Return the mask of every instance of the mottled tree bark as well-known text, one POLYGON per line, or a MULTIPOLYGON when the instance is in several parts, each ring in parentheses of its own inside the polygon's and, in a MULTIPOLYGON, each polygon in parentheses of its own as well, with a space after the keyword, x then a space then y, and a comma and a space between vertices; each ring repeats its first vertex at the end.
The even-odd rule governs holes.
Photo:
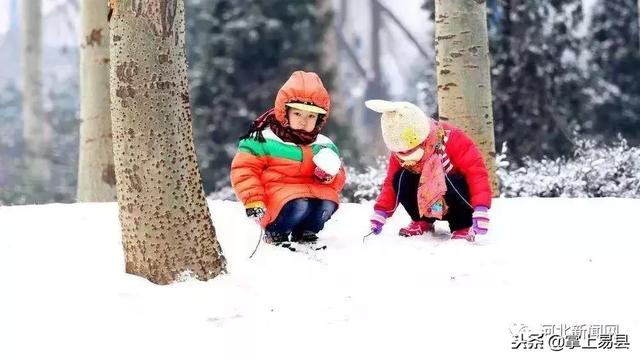
POLYGON ((486 5, 484 0, 436 0, 435 12, 436 32, 436 56, 439 114, 443 120, 449 120, 469 134, 481 151, 488 169, 494 195, 498 194, 498 187, 496 174, 494 134, 488 39, 487 34, 486 5))
POLYGON ((115 201, 116 197, 115 178, 111 127, 109 81, 109 25, 107 21, 108 7, 106 2, 96 2, 92 0, 82 0, 82 33, 80 53, 80 104, 81 116, 77 196, 79 201, 92 201, 96 202, 115 201))
POLYGON ((201 280, 210 279, 225 271, 226 263, 217 239, 203 191, 194 148, 185 51, 185 35, 184 4, 182 0, 112 0, 113 14, 111 20, 111 109, 117 193, 127 272, 145 277, 154 283, 167 284, 188 275, 201 280))
POLYGON ((25 148, 29 182, 45 184, 50 180, 51 174, 50 161, 48 156, 50 151, 49 127, 44 118, 42 88, 42 38, 41 34, 42 22, 41 0, 21 1, 22 35, 22 42, 21 55, 23 83, 22 101, 23 105, 23 136, 25 148))

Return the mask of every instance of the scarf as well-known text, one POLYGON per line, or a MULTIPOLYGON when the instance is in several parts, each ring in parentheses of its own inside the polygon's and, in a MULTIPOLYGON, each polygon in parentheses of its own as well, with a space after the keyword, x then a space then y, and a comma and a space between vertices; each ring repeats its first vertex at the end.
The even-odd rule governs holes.
POLYGON ((434 218, 441 220, 446 213, 447 207, 444 200, 444 196, 447 190, 445 179, 445 174, 442 166, 441 157, 443 150, 443 146, 444 130, 433 120, 431 124, 431 129, 423 145, 424 154, 421 160, 417 162, 404 162, 399 158, 402 166, 411 172, 420 174, 417 196, 419 211, 421 217, 434 218))
POLYGON ((276 119, 274 109, 272 108, 261 115, 252 123, 248 131, 244 136, 240 137, 240 140, 249 138, 253 138, 259 142, 265 142, 262 132, 267 126, 281 139, 286 142, 290 142, 300 145, 308 145, 314 142, 316 139, 324 122, 324 118, 322 114, 319 114, 315 129, 311 132, 307 132, 303 130, 295 130, 289 127, 287 122, 286 126, 282 124, 276 119))

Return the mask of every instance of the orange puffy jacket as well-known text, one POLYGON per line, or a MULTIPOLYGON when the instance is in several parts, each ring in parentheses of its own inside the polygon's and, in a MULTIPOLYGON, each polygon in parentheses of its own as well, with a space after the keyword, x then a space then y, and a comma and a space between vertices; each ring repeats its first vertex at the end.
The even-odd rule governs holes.
MULTIPOLYGON (((264 227, 275 220, 284 205, 291 200, 299 198, 315 198, 339 203, 339 193, 343 187, 346 179, 343 167, 330 184, 322 184, 314 175, 315 165, 311 158, 323 148, 328 148, 339 154, 338 149, 328 137, 319 134, 315 142, 309 145, 300 145, 284 141, 268 128, 262 132, 266 142, 260 142, 250 137, 240 141, 237 153, 232 162, 230 175, 233 188, 239 200, 246 206, 260 201, 266 206, 266 214, 260 223, 264 227)), ((294 101, 299 102, 310 102, 326 110, 324 125, 328 119, 330 103, 329 96, 320 79, 316 74, 296 71, 278 92, 275 103, 275 115, 277 120, 285 125, 286 120, 286 103, 294 101)))

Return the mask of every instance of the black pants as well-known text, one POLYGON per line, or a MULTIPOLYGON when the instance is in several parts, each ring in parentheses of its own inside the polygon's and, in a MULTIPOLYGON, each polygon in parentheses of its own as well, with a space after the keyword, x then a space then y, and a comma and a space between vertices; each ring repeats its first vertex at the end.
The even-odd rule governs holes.
MULTIPOLYGON (((447 191, 445 195, 445 201, 448 206, 448 211, 442 220, 448 221, 451 231, 467 228, 472 226, 472 217, 473 211, 467 203, 470 197, 467 183, 464 177, 460 175, 448 175, 449 181, 445 179, 447 187, 447 191), (462 196, 464 200, 461 197, 452 186, 453 185, 462 196)), ((410 216, 413 221, 426 220, 433 223, 436 219, 420 217, 417 199, 417 193, 420 176, 407 170, 401 170, 394 177, 393 185, 400 202, 410 216)))

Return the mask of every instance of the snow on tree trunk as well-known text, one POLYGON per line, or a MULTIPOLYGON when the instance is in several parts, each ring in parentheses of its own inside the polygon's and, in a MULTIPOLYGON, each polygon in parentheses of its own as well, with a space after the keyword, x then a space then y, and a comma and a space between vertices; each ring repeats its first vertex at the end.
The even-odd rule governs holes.
POLYGON ((498 193, 495 158, 494 134, 488 40, 486 18, 486 5, 484 0, 437 0, 435 17, 436 25, 436 56, 439 114, 443 120, 449 120, 464 130, 475 142, 482 153, 489 172, 494 195, 498 193))
POLYGON ((110 24, 111 48, 111 109, 117 193, 127 273, 139 275, 159 284, 168 284, 188 275, 204 281, 225 272, 226 262, 216 236, 204 194, 193 142, 185 50, 185 29, 184 4, 182 0, 111 0, 113 12, 110 24))
POLYGON ((109 76, 109 25, 107 21, 108 9, 106 2, 96 3, 92 0, 82 0, 82 36, 80 50, 80 103, 81 116, 77 196, 79 201, 114 201, 116 197, 110 109, 109 76))
POLYGON ((21 1, 22 29, 22 42, 21 55, 23 83, 23 133, 26 155, 27 168, 30 182, 35 182, 45 184, 50 180, 51 175, 50 162, 48 158, 49 152, 48 125, 45 120, 43 109, 41 57, 42 59, 42 40, 41 31, 42 25, 41 0, 21 1))

